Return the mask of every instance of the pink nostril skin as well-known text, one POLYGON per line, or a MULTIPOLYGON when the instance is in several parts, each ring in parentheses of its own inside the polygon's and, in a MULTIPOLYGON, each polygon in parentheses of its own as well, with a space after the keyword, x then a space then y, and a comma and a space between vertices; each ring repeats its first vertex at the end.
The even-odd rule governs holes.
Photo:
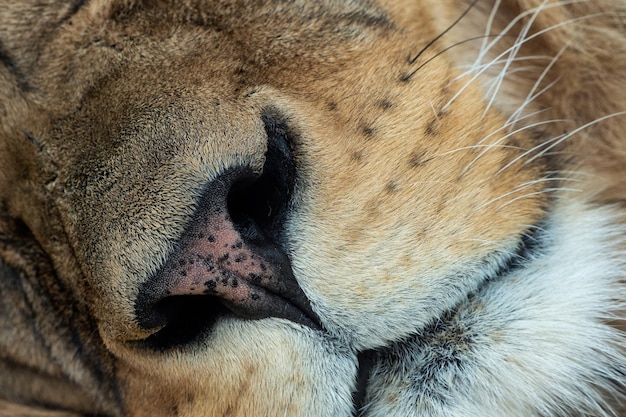
POLYGON ((266 279, 271 277, 267 270, 267 265, 263 262, 244 245, 240 236, 224 216, 215 216, 210 218, 204 228, 200 228, 184 245, 173 259, 166 273, 171 275, 168 288, 169 293, 173 295, 198 294, 222 294, 225 298, 234 301, 251 295, 238 284, 240 280, 245 279, 258 283, 264 274, 266 279))
POLYGON ((287 286, 280 282, 281 267, 269 263, 251 250, 234 228, 227 215, 218 214, 209 217, 204 225, 200 225, 190 234, 162 273, 167 277, 166 295, 187 295, 198 294, 215 295, 226 302, 236 304, 249 302, 260 298, 258 291, 270 290, 278 293, 287 290, 287 286))

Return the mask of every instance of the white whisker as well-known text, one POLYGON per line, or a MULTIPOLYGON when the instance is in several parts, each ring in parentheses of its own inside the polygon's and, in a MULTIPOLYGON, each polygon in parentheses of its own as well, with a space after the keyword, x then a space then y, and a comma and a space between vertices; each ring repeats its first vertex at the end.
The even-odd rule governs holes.
POLYGON ((496 1, 490 13, 489 18, 488 18, 484 35, 485 35, 481 46, 480 51, 484 51, 486 49, 488 40, 489 39, 489 35, 491 32, 492 27, 495 20, 496 15, 501 3, 501 0, 496 0, 496 1))
POLYGON ((558 192, 560 191, 565 192, 582 192, 582 190, 574 188, 559 187, 557 188, 547 188, 540 191, 535 192, 516 197, 503 204, 496 209, 498 211, 507 206, 513 203, 522 199, 543 194, 558 192))
MULTIPOLYGON (((475 210, 479 210, 505 198, 510 196, 535 185, 542 183, 557 181, 558 182, 564 182, 568 181, 573 182, 580 182, 582 181, 570 178, 563 177, 551 178, 543 178, 536 180, 530 181, 519 185, 512 190, 495 198, 484 203, 476 208, 475 210)), ((548 190, 554 190, 557 188, 548 188, 535 192, 534 194, 542 192, 548 190)), ((530 193, 531 196, 534 193, 530 193)))
POLYGON ((622 111, 603 116, 599 118, 585 124, 564 135, 554 142, 547 148, 543 151, 534 156, 525 162, 527 163, 531 162, 537 158, 545 154, 549 150, 557 146, 564 141, 568 139, 587 128, 597 124, 605 120, 615 117, 626 115, 626 111, 622 111))
POLYGON ((462 151, 479 150, 477 149, 487 148, 492 149, 490 148, 506 149, 525 150, 527 149, 517 146, 510 145, 492 144, 480 144, 476 145, 472 145, 461 147, 451 150, 435 155, 431 158, 436 158, 445 156, 456 153, 462 151))
POLYGON ((540 12, 543 10, 548 0, 544 0, 542 4, 538 7, 536 9, 524 26, 518 36, 518 41, 513 45, 509 54, 509 57, 504 64, 496 80, 495 89, 483 113, 483 118, 492 106, 500 89, 503 82, 509 71, 509 67, 513 64, 513 59, 518 55, 519 51, 527 38, 528 33, 540 12))
MULTIPOLYGON (((570 24, 602 15, 602 13, 597 13, 572 19, 550 26, 527 37, 517 42, 512 46, 508 48, 496 57, 488 64, 480 64, 480 70, 476 71, 471 69, 463 73, 454 79, 452 82, 456 80, 461 79, 474 73, 474 74, 441 109, 445 112, 455 100, 475 81, 489 68, 493 66, 495 62, 501 60, 503 56, 510 54, 512 50, 517 50, 524 44, 548 32, 570 24)), ((545 6, 545 9, 556 6, 556 4, 545 6)), ((490 49, 493 44, 493 41, 489 47, 490 49)), ((571 2, 562 2, 568 4, 571 2)))
POLYGON ((515 124, 516 120, 516 116, 521 114, 528 104, 532 102, 555 84, 558 80, 558 79, 554 81, 537 93, 535 93, 541 83, 545 78, 550 70, 562 55, 569 45, 570 44, 565 44, 559 51, 551 60, 547 66, 544 69, 529 92, 526 98, 518 109, 514 112, 511 115, 507 121, 507 125, 509 123, 515 124))
MULTIPOLYGON (((470 71, 486 68, 507 62, 508 58, 507 58, 483 64, 477 66, 473 65, 461 65, 457 68, 465 69, 466 68, 468 69, 463 73, 465 74, 470 71)), ((553 57, 545 55, 528 55, 514 58, 514 62, 533 61, 537 61, 541 60, 546 61, 552 61, 553 57)), ((456 80, 462 78, 462 76, 454 78, 456 80)))
MULTIPOLYGON (((508 25, 501 31, 499 35, 492 40, 489 44, 482 48, 480 52, 475 61, 476 64, 480 65, 484 57, 497 43, 501 41, 504 36, 521 20, 527 16, 531 14, 535 13, 537 8, 531 8, 520 14, 510 21, 508 25)), ((562 1, 551 4, 544 7, 543 10, 548 10, 550 9, 588 1, 589 0, 569 0, 567 1, 562 1)), ((500 2, 498 0, 496 6, 498 6, 500 2)), ((484 45, 487 42, 483 42, 484 45)))
POLYGON ((560 135, 540 143, 517 157, 501 168, 496 174, 496 176, 500 174, 511 166, 532 153, 537 150, 545 146, 550 146, 552 143, 560 141, 564 135, 560 135))
MULTIPOLYGON (((557 119, 551 120, 543 121, 531 124, 510 132, 504 136, 500 138, 492 144, 487 145, 486 149, 478 155, 464 168, 463 173, 467 172, 472 166, 492 148, 498 146, 503 141, 509 138, 526 130, 532 129, 538 126, 565 121, 566 120, 557 119)), ((491 133, 482 139, 478 143, 480 144, 490 137, 496 133, 509 127, 506 123, 504 126, 491 133)), ((533 151, 528 149, 524 154, 533 151)))

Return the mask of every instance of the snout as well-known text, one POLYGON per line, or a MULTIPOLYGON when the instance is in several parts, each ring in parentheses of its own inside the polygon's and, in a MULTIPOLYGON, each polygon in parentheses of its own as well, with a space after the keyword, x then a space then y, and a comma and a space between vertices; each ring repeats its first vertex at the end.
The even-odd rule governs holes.
POLYGON ((208 332, 219 316, 232 315, 251 320, 273 317, 285 319, 313 328, 320 328, 319 321, 293 274, 290 261, 282 246, 282 227, 289 209, 296 179, 296 172, 285 128, 274 117, 265 115, 264 121, 269 140, 263 170, 259 174, 246 167, 231 167, 209 183, 189 224, 169 257, 162 267, 141 285, 135 304, 136 319, 139 326, 151 335, 140 342, 150 347, 160 349, 189 343, 208 332))

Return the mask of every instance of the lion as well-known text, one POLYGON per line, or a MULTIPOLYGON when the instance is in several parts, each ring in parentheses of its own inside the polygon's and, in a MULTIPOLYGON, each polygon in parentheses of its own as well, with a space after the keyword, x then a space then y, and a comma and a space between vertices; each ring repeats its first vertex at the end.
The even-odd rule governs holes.
POLYGON ((0 416, 205 417, 229 416, 500 417, 626 416, 626 337, 624 331, 626 276, 626 1, 620 0, 20 0, 0 1, 0 416))

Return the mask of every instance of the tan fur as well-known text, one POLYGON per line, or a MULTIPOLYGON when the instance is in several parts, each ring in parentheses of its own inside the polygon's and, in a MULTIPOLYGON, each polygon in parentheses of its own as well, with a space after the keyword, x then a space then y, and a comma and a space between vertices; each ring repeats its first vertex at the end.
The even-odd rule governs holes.
MULTIPOLYGON (((496 269, 496 255, 514 253, 521 235, 561 208, 555 201, 569 198, 582 205, 605 206, 626 221, 626 119, 626 107, 626 1, 584 1, 546 9, 535 16, 530 34, 572 20, 525 43, 518 55, 544 58, 513 63, 491 107, 485 92, 504 64, 494 65, 473 82, 471 73, 460 76, 490 38, 463 41, 483 35, 495 1, 481 1, 453 28, 414 61, 410 59, 458 17, 470 3, 458 0, 430 1, 407 0, 310 2, 193 0, 169 1, 90 0, 71 15, 72 5, 62 1, 0 1, 0 153, 0 314, 7 325, 0 325, 0 416, 59 416, 88 413, 106 416, 350 416, 359 351, 384 349, 417 334, 467 300, 483 283, 482 267, 496 269), (195 213, 205 186, 230 166, 245 166, 262 171, 268 142, 260 114, 268 108, 280 114, 291 128, 298 181, 285 228, 285 247, 297 279, 325 328, 319 332, 281 319, 245 320, 232 316, 219 320, 210 336, 194 347, 148 352, 135 345, 152 333, 138 325, 134 305, 141 285, 163 265, 195 213), (539 158, 525 151, 556 136, 589 124, 539 158), (537 91, 555 83, 524 108, 527 116, 505 130, 503 124, 524 102, 539 78, 537 91), (551 174, 576 179, 576 185, 544 179, 551 174), (552 56, 558 59, 543 76, 552 56)), ((498 34, 519 15, 543 4, 540 0, 501 1, 489 32, 498 34)), ((490 50, 485 62, 511 47, 531 17, 525 17, 490 50)), ((373 411, 378 400, 397 411, 395 398, 369 391, 373 411)), ((613 392, 600 394, 612 405, 624 394, 624 375, 613 392)), ((605 312, 617 327, 623 318, 613 305, 605 312)), ((539 415, 531 403, 525 410, 511 408, 511 415, 539 415)), ((623 285, 615 285, 615 299, 624 296, 623 285)), ((624 335, 611 336, 624 346, 624 335)))

